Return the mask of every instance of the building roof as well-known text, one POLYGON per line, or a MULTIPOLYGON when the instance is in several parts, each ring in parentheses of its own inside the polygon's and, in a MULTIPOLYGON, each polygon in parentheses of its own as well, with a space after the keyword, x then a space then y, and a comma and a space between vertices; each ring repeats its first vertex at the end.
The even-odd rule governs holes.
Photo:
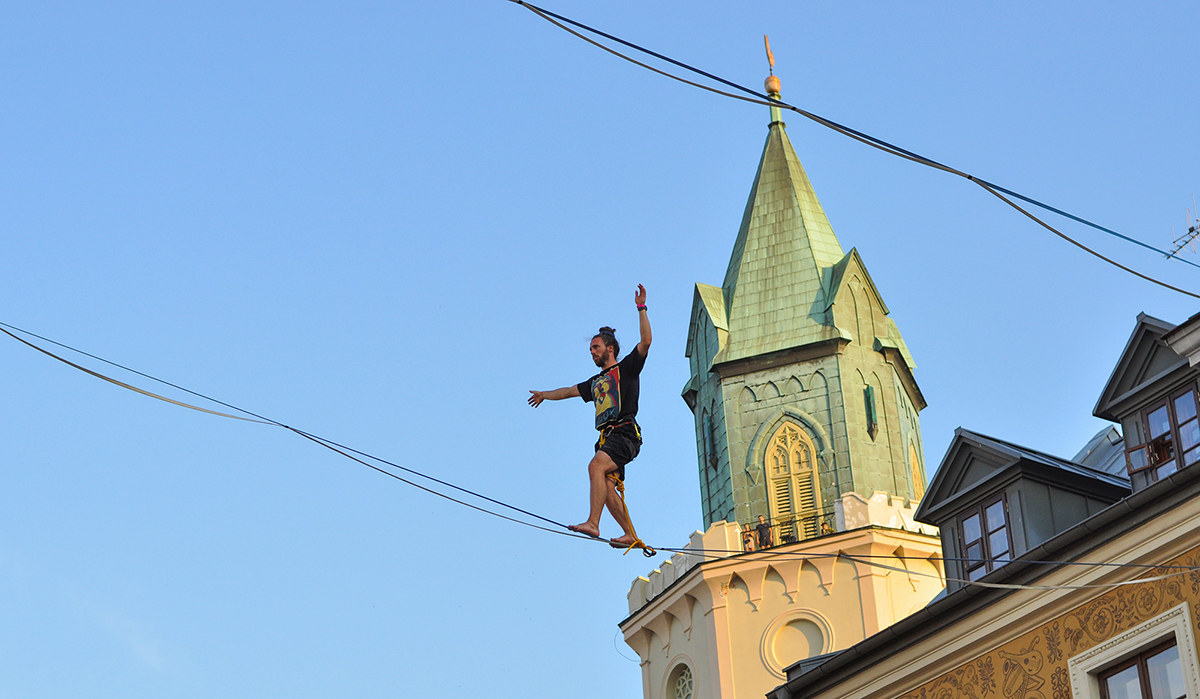
POLYGON ((832 270, 847 257, 832 228, 787 135, 782 121, 772 121, 722 288, 730 331, 729 341, 717 362, 733 361, 841 336, 827 311, 832 299, 832 270))
POLYGON ((1072 461, 1097 470, 1116 476, 1127 479, 1127 472, 1124 454, 1124 441, 1120 432, 1113 426, 1109 425, 1101 430, 1073 457, 1072 461))
MULTIPOLYGON (((1064 459, 1006 441, 973 432, 960 427, 955 431, 955 435, 915 515, 918 521, 935 524, 941 510, 954 507, 954 503, 963 495, 974 491, 997 478, 1002 479, 1016 466, 1032 466, 1057 483, 1110 493, 1116 492, 1127 493, 1130 486, 1128 478, 1099 468, 1095 465, 1064 459)), ((1105 432, 1088 443, 1096 442, 1105 432)))
POLYGON ((1120 420, 1122 413, 1127 410, 1126 402, 1134 398, 1147 386, 1172 373, 1188 366, 1188 360, 1178 355, 1163 341, 1163 337, 1177 326, 1157 318, 1141 313, 1137 318, 1135 327, 1093 411, 1094 416, 1116 422, 1120 420))

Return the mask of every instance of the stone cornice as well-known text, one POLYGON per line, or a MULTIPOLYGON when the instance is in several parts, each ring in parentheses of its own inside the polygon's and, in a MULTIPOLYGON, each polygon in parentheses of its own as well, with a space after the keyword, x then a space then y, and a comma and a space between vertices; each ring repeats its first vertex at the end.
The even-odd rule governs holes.
POLYGON ((722 380, 755 372, 838 354, 849 344, 850 340, 841 336, 829 339, 732 361, 714 363, 712 371, 717 372, 722 380))

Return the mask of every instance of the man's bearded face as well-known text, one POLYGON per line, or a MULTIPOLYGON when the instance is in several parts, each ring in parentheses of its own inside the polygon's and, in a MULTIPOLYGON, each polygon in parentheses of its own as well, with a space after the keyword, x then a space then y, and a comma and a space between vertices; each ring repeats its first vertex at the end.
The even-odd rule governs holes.
POLYGON ((612 348, 605 344, 599 337, 595 337, 591 341, 589 350, 597 367, 603 368, 606 364, 610 362, 612 357, 612 348))

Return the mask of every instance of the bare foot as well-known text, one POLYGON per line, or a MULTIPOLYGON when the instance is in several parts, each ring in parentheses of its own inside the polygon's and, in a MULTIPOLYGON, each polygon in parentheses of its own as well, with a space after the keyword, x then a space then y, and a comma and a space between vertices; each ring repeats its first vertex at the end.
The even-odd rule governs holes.
POLYGON ((568 526, 568 530, 583 534, 593 538, 599 538, 599 527, 588 522, 586 522, 576 525, 568 526))
POLYGON ((628 548, 636 542, 636 538, 628 534, 610 540, 610 545, 616 548, 628 548))

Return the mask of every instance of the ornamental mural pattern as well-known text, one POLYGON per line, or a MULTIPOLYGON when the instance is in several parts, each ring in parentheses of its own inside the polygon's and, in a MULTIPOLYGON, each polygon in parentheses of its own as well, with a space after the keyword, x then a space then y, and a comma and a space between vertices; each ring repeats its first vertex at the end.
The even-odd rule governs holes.
MULTIPOLYGON (((1072 699, 1067 660, 1184 602, 1192 608, 1192 621, 1200 630, 1200 570, 1192 570, 1172 577, 1117 588, 998 648, 904 695, 899 699, 1072 699)), ((1144 577, 1151 578, 1168 575, 1178 566, 1200 568, 1200 549, 1195 549, 1166 565, 1151 570, 1144 577)))

